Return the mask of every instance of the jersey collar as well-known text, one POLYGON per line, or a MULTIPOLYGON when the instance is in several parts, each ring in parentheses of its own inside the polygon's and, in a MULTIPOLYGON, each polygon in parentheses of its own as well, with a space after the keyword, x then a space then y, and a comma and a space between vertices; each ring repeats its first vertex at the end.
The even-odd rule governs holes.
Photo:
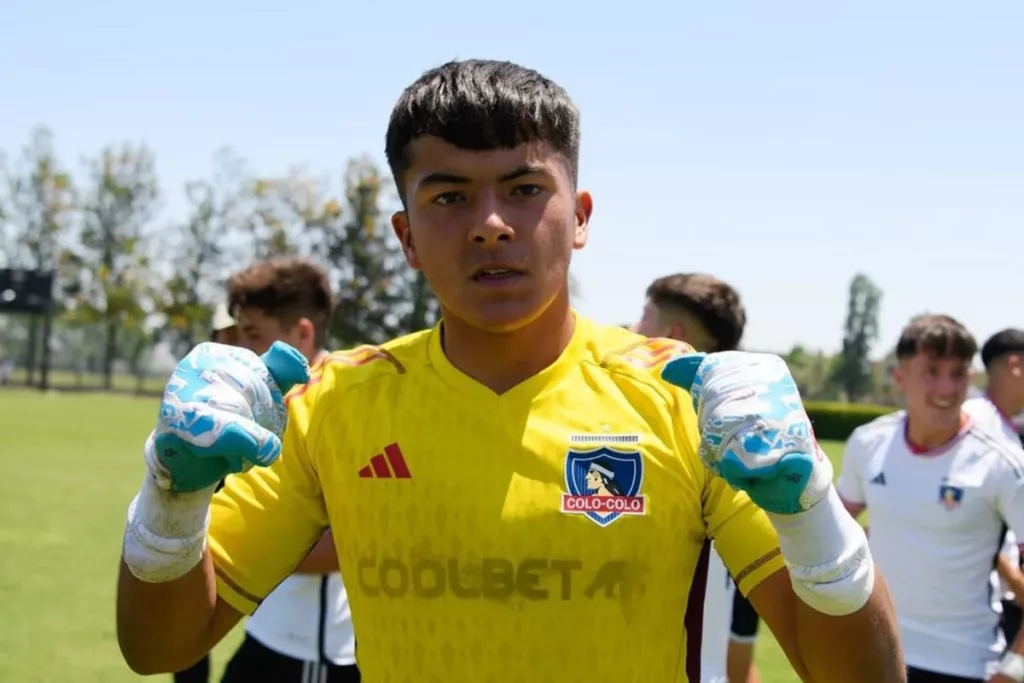
POLYGON ((431 332, 428 349, 428 355, 431 365, 444 382, 467 399, 476 400, 495 405, 529 404, 552 388, 576 368, 584 357, 591 329, 591 323, 574 312, 574 332, 567 347, 553 364, 500 395, 456 368, 448 359, 442 347, 442 323, 438 323, 431 332))

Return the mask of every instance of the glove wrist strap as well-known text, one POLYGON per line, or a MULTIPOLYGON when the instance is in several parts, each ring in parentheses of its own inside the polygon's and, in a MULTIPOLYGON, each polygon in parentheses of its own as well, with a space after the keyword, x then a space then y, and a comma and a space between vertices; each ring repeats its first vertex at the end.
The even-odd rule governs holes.
POLYGON ((175 493, 159 488, 151 474, 147 473, 140 491, 129 506, 124 540, 123 555, 126 564, 134 576, 143 581, 154 583, 170 581, 183 576, 199 563, 205 550, 210 501, 216 487, 190 493, 175 493))
POLYGON ((827 495, 808 510, 793 515, 767 514, 779 535, 780 547, 790 573, 794 591, 801 600, 817 611, 834 616, 843 616, 857 611, 864 606, 872 594, 874 586, 874 564, 863 528, 844 508, 834 488, 830 486, 827 495))

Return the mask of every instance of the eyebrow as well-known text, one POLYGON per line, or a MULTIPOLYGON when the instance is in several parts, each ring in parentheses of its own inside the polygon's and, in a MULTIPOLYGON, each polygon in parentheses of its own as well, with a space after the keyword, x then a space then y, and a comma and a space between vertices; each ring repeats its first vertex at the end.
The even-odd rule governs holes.
MULTIPOLYGON (((470 178, 450 173, 438 172, 429 174, 420 181, 419 186, 424 186, 444 184, 466 184, 470 182, 470 178)), ((503 175, 499 179, 500 182, 507 182, 524 176, 546 172, 543 166, 529 164, 525 164, 503 175)))

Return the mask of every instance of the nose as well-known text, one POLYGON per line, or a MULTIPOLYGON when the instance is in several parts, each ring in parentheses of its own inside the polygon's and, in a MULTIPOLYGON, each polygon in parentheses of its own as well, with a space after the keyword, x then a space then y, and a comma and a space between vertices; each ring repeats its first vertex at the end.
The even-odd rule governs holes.
POLYGON ((477 204, 478 213, 474 218, 474 226, 470 233, 471 240, 477 243, 491 244, 506 241, 512 241, 515 237, 515 230, 506 221, 503 214, 503 205, 496 196, 494 192, 483 192, 480 197, 477 204))
POLYGON ((940 376, 935 383, 935 388, 937 393, 942 396, 949 396, 958 393, 959 389, 959 383, 955 378, 948 376, 940 376))

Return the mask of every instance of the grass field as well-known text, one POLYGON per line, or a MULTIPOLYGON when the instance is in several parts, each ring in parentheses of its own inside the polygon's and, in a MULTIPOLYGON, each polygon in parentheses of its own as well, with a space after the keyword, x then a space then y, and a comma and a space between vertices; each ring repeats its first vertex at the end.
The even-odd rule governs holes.
MULTIPOLYGON (((126 505, 137 489, 143 472, 139 449, 156 415, 155 400, 98 394, 50 394, 7 389, 0 394, 0 460, 3 464, 0 492, 0 682, 35 683, 74 681, 78 683, 112 683, 140 680, 123 664, 114 635, 114 590, 126 505)), ((793 683, 797 680, 767 630, 757 648, 764 683, 793 683)), ((213 652, 214 680, 218 682, 221 668, 238 643, 239 628, 213 652)), ((826 447, 837 466, 842 444, 828 443, 826 447)))

